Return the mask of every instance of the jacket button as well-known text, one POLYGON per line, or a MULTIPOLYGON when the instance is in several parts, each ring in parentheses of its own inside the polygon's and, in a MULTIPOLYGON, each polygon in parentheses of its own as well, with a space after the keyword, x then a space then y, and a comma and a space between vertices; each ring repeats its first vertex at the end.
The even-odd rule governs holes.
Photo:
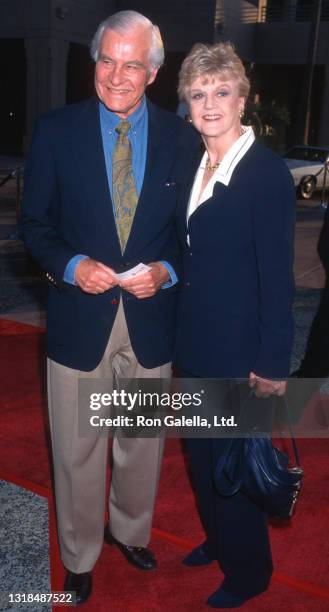
POLYGON ((189 287, 190 287, 190 282, 188 282, 190 281, 186 282, 186 286, 189 287))
POLYGON ((119 302, 119 300, 114 298, 115 299, 113 299, 109 302, 114 305, 117 305, 119 302))

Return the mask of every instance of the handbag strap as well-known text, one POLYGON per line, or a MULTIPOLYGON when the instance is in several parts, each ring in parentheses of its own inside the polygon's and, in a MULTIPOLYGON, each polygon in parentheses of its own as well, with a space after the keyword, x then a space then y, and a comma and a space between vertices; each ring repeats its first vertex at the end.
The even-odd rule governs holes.
POLYGON ((285 395, 283 395, 283 401, 285 409, 287 420, 289 431, 291 438, 294 454, 296 465, 299 467, 301 467, 299 454, 296 441, 294 434, 291 418, 290 417, 288 404, 287 399, 285 395))
MULTIPOLYGON (((295 462, 297 467, 301 467, 299 454, 294 434, 292 422, 290 416, 288 404, 287 399, 285 395, 282 396, 285 411, 290 435, 292 444, 295 462)), ((247 397, 243 402, 241 406, 240 419, 246 409, 247 402, 254 396, 254 391, 255 390, 251 389, 247 397)), ((274 396, 271 397, 274 399, 274 396)))

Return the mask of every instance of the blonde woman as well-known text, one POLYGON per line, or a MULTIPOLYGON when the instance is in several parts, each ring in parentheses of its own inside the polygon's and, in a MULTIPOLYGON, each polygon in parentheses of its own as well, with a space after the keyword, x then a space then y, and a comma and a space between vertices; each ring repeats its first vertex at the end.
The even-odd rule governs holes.
MULTIPOLYGON (((288 375, 293 328, 292 318, 293 278, 292 270, 295 193, 291 177, 281 158, 255 141, 253 130, 241 123, 250 86, 242 63, 231 45, 221 43, 213 46, 197 44, 183 62, 179 82, 179 96, 188 104, 191 121, 200 134, 206 149, 202 157, 196 160, 179 214, 179 233, 183 254, 184 268, 178 315, 176 354, 176 365, 182 377, 246 378, 258 398, 284 394, 286 383, 282 379, 288 375)), ((239 607, 248 599, 266 590, 273 572, 266 514, 241 492, 229 498, 218 495, 213 478, 215 463, 228 441, 223 439, 191 439, 187 441, 191 472, 206 533, 206 541, 189 554, 184 563, 190 566, 206 565, 217 559, 225 578, 207 602, 210 606, 218 608, 239 607)))

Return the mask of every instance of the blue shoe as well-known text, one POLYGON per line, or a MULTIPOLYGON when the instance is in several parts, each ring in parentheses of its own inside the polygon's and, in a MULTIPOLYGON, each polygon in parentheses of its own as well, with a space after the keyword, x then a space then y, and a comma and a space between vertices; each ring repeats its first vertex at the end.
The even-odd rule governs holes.
POLYGON ((205 542, 195 548, 183 559, 182 563, 187 566, 192 567, 207 565, 211 563, 215 560, 215 557, 210 556, 207 550, 207 542, 205 542))
POLYGON ((240 596, 230 594, 223 589, 223 587, 220 587, 208 598, 207 603, 210 606, 214 608, 235 608, 239 607, 243 605, 247 598, 244 598, 240 596))
POLYGON ((208 605, 214 608, 236 608, 240 607, 248 600, 256 596, 261 594, 265 589, 259 592, 249 596, 244 596, 234 595, 225 590, 222 585, 208 598, 207 603, 208 605))

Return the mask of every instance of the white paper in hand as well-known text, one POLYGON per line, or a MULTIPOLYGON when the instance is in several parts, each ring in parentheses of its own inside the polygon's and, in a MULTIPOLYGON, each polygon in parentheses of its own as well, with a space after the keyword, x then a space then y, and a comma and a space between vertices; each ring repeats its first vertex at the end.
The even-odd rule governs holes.
POLYGON ((132 268, 122 273, 116 274, 114 275, 116 279, 123 281, 126 280, 133 278, 150 270, 151 270, 151 267, 142 263, 138 264, 132 268))

